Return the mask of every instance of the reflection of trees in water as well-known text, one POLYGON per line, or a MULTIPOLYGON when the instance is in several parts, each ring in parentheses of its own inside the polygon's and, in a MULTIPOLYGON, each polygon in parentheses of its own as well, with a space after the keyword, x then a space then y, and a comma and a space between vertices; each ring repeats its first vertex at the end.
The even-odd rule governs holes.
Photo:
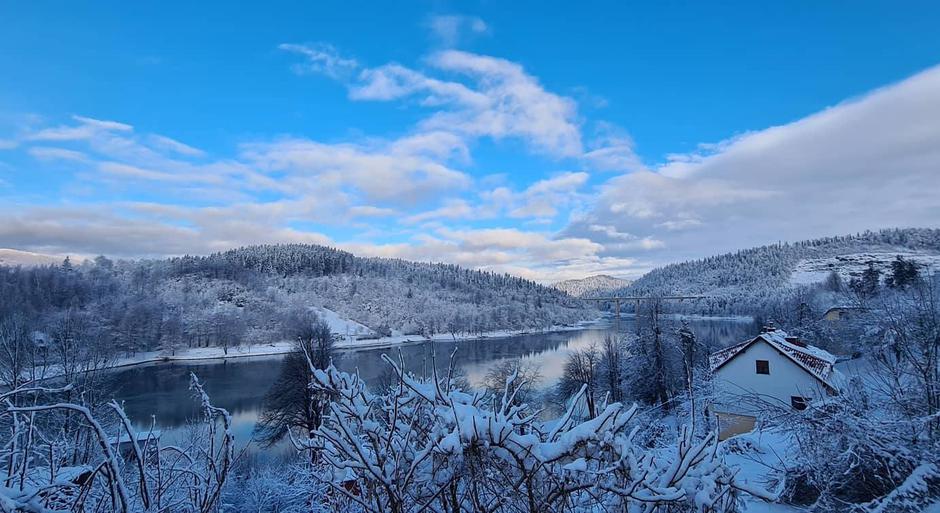
MULTIPOLYGON (((139 427, 149 427, 151 415, 156 416, 157 424, 166 428, 181 426, 197 414, 189 390, 189 371, 198 375, 216 404, 229 410, 232 414, 245 419, 254 419, 260 411, 263 397, 277 378, 281 364, 281 358, 260 359, 190 364, 179 363, 144 366, 118 371, 112 374, 113 398, 124 400, 128 415, 139 427)), ((397 347, 343 352, 343 357, 336 365, 346 372, 358 372, 367 383, 381 383, 382 377, 388 375, 388 365, 381 361, 380 355, 385 353, 396 359, 400 349, 408 370, 419 375, 430 372, 431 352, 433 347, 438 372, 446 372, 449 356, 456 347, 458 368, 485 372, 489 366, 504 360, 522 357, 531 359, 542 366, 543 386, 555 384, 551 372, 553 365, 563 365, 565 353, 573 349, 584 348, 595 342, 600 346, 605 335, 613 330, 597 329, 473 341, 424 343, 397 347)), ((710 349, 731 345, 756 333, 751 323, 722 320, 697 320, 690 322, 697 337, 710 349)), ((625 318, 621 324, 621 333, 632 334, 635 330, 630 318, 625 318)))
POLYGON ((110 382, 114 389, 113 397, 125 401, 125 408, 130 418, 140 426, 149 426, 151 416, 155 417, 158 425, 171 427, 180 426, 196 416, 197 410, 189 389, 189 372, 197 373, 215 404, 226 409, 234 415, 243 414, 257 414, 263 396, 277 375, 276 370, 280 364, 279 358, 250 361, 226 361, 192 365, 184 364, 161 364, 132 368, 113 374, 110 382))
POLYGON ((527 357, 533 357, 546 352, 557 351, 568 345, 573 338, 571 333, 551 333, 528 335, 509 338, 450 342, 430 342, 376 350, 367 350, 345 353, 340 369, 349 372, 358 371, 360 375, 367 383, 371 380, 381 381, 389 375, 388 365, 380 359, 380 355, 384 353, 397 360, 400 351, 407 371, 423 378, 431 374, 432 360, 440 376, 447 371, 451 354, 453 353, 457 367, 527 357))

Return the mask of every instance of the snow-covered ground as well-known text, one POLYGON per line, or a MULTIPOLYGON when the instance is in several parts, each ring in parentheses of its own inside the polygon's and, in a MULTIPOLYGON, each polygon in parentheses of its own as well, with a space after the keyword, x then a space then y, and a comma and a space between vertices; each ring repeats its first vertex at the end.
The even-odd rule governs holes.
MULTIPOLYGON (((773 491, 772 480, 780 475, 779 469, 784 468, 784 462, 788 460, 788 452, 794 445, 786 434, 775 431, 762 431, 758 429, 750 433, 739 435, 722 443, 728 451, 725 456, 725 462, 738 468, 738 477, 750 485, 773 491)), ((748 513, 787 513, 803 511, 799 508, 781 503, 771 503, 746 495, 744 511, 748 513)))
POLYGON ((811 284, 823 282, 832 271, 836 271, 846 281, 859 276, 871 263, 884 274, 890 271, 891 262, 899 255, 908 260, 914 261, 931 270, 940 269, 940 255, 933 253, 900 249, 896 251, 874 252, 865 252, 822 258, 804 259, 797 264, 790 278, 790 283, 794 285, 811 284))
POLYGON ((356 337, 371 336, 377 335, 372 329, 354 320, 344 318, 332 310, 320 307, 314 307, 313 309, 321 320, 328 324, 333 334, 339 337, 343 340, 355 339, 356 337))

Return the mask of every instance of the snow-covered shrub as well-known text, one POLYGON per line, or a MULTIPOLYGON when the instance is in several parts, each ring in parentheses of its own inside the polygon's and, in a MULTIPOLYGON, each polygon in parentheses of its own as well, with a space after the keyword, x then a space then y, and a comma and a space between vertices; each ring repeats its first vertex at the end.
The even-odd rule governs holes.
POLYGON ((186 446, 162 446, 155 432, 137 433, 119 404, 111 402, 101 412, 94 412, 87 406, 66 402, 43 403, 42 399, 60 396, 70 391, 70 387, 58 389, 23 387, 0 394, 0 400, 8 406, 0 414, 0 424, 4 429, 0 451, 0 512, 45 513, 55 511, 109 511, 121 513, 144 511, 211 513, 219 510, 221 493, 226 487, 235 461, 234 440, 229 412, 213 405, 194 374, 190 386, 203 414, 203 421, 186 446), (11 399, 19 396, 29 399, 16 405, 11 399))
POLYGON ((809 407, 787 419, 789 430, 796 443, 795 460, 787 462, 788 467, 783 495, 789 502, 807 507, 815 511, 851 511, 866 503, 877 505, 906 489, 905 495, 909 500, 915 491, 924 499, 940 496, 940 480, 922 467, 938 455, 937 448, 927 440, 910 438, 917 429, 904 419, 893 416, 882 407, 874 406, 866 393, 859 391, 860 385, 855 382, 843 395, 809 407), (923 487, 915 490, 907 481, 919 474, 923 487))
POLYGON ((289 463, 279 461, 253 468, 243 475, 235 476, 231 481, 231 486, 226 487, 223 497, 221 510, 225 513, 323 513, 336 510, 331 503, 325 485, 312 477, 321 470, 304 461, 289 463))
POLYGON ((294 442, 303 450, 314 451, 331 472, 321 477, 334 494, 368 512, 484 511, 546 513, 558 511, 593 511, 660 512, 671 511, 717 512, 736 511, 742 491, 772 500, 773 496, 737 480, 734 470, 721 461, 715 433, 696 440, 690 429, 682 429, 676 445, 664 450, 648 450, 633 443, 635 408, 616 403, 599 406, 597 416, 582 422, 575 422, 571 408, 561 418, 546 424, 537 420, 537 413, 513 400, 519 389, 509 377, 500 400, 492 409, 481 394, 468 394, 451 386, 450 378, 434 375, 429 381, 420 381, 402 371, 402 365, 384 357, 397 373, 398 383, 386 393, 372 394, 361 379, 331 367, 315 371, 313 386, 334 398, 324 423, 309 440, 298 437, 294 442))

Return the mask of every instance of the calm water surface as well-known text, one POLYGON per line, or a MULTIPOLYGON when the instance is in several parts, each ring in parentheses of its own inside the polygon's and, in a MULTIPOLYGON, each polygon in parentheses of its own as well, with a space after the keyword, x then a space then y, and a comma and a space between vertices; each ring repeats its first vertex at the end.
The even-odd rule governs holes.
MULTIPOLYGON (((196 404, 189 390, 189 373, 193 372, 200 378, 215 405, 225 408, 232 414, 236 437, 242 444, 248 441, 262 407, 263 397, 279 374, 281 357, 260 357, 216 361, 159 363, 117 371, 111 376, 109 390, 113 397, 123 402, 129 416, 139 429, 148 429, 153 421, 162 432, 165 443, 174 443, 186 435, 186 427, 191 420, 197 418, 196 404)), ((342 351, 336 365, 343 371, 358 371, 367 382, 376 382, 388 376, 389 366, 380 359, 383 352, 396 358, 400 349, 408 371, 425 376, 430 370, 432 350, 436 355, 437 365, 441 371, 446 370, 449 355, 456 349, 455 363, 473 386, 479 386, 492 366, 508 359, 521 358, 538 366, 542 375, 541 388, 546 390, 555 384, 561 375, 567 353, 601 343, 607 335, 618 330, 611 325, 576 331, 516 336, 507 338, 454 342, 428 342, 398 347, 342 351)), ((744 339, 755 331, 752 323, 720 319, 690 321, 698 338, 714 348, 723 347, 744 339)), ((623 318, 619 330, 631 333, 635 328, 632 318, 623 318)))

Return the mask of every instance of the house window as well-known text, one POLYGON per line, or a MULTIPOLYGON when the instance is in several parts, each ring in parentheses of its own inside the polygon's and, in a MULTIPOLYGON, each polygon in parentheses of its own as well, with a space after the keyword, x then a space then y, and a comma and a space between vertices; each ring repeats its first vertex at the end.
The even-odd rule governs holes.
POLYGON ((805 410, 810 400, 810 399, 804 397, 798 396, 791 396, 791 405, 794 409, 799 410, 805 410))
POLYGON ((770 375, 769 368, 769 361, 765 360, 756 360, 756 373, 761 374, 770 375))

